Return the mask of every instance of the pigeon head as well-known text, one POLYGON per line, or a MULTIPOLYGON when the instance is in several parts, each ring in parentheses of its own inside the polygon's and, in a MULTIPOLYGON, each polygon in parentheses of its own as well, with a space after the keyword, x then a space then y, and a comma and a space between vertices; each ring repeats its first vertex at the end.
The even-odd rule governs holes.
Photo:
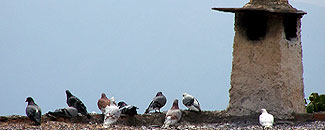
POLYGON ((118 101, 118 105, 121 109, 121 107, 127 106, 127 104, 125 102, 121 101, 119 103, 118 101))
POLYGON ((73 96, 69 90, 66 90, 66 94, 68 98, 72 96, 73 96))
POLYGON ((158 92, 156 95, 156 97, 159 96, 163 96, 162 92, 158 92))
POLYGON ((28 102, 28 105, 35 104, 33 98, 31 97, 27 97, 25 102, 28 102))
POLYGON ((261 109, 261 113, 269 113, 265 110, 267 109, 262 108, 264 109, 261 109))
POLYGON ((183 97, 187 96, 188 94, 187 93, 183 93, 183 97))
POLYGON ((103 93, 101 94, 101 98, 103 98, 107 99, 106 95, 107 94, 103 93))
POLYGON ((175 99, 171 108, 172 109, 179 109, 178 103, 178 99, 175 99))

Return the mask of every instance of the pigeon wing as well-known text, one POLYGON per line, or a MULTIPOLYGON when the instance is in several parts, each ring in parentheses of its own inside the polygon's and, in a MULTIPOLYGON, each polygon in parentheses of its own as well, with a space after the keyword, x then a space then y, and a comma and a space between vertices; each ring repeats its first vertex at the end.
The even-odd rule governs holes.
POLYGON ((36 109, 34 106, 28 105, 26 108, 26 115, 30 118, 34 117, 37 110, 36 109))
POLYGON ((194 99, 193 106, 199 110, 200 112, 201 110, 200 105, 197 99, 195 97, 194 99))
POLYGON ((259 121, 262 126, 265 126, 269 127, 273 125, 274 121, 274 119, 273 115, 269 114, 261 114, 259 117, 259 121))
POLYGON ((189 106, 193 105, 194 101, 194 98, 189 97, 185 97, 182 101, 185 106, 189 106))
POLYGON ((35 124, 40 125, 41 121, 41 111, 40 107, 39 107, 36 105, 28 105, 26 108, 26 114, 31 120, 35 122, 35 124))
POLYGON ((154 108, 158 107, 159 108, 163 107, 166 103, 167 100, 166 99, 164 96, 158 96, 154 98, 153 103, 154 101, 153 106, 154 108))
POLYGON ((179 109, 172 109, 174 110, 169 110, 166 114, 166 116, 170 116, 174 118, 172 119, 176 119, 178 121, 181 119, 182 113, 179 109))
POLYGON ((76 107, 76 103, 81 100, 77 98, 78 97, 72 96, 68 98, 67 99, 67 103, 69 107, 76 107))
POLYGON ((66 107, 68 108, 57 109, 53 112, 50 112, 48 113, 54 116, 63 117, 69 117, 67 118, 76 117, 78 114, 78 110, 76 108, 72 107, 66 107))
POLYGON ((178 109, 171 109, 167 111, 165 121, 163 127, 170 127, 168 126, 173 125, 178 122, 181 118, 182 114, 180 110, 178 109))
POLYGON ((80 101, 76 102, 76 108, 78 111, 80 113, 87 116, 87 118, 90 118, 90 115, 88 114, 86 106, 79 100, 80 101))
POLYGON ((137 110, 138 108, 134 106, 130 105, 126 105, 128 106, 124 106, 120 108, 121 114, 125 114, 131 116, 137 115, 137 110))

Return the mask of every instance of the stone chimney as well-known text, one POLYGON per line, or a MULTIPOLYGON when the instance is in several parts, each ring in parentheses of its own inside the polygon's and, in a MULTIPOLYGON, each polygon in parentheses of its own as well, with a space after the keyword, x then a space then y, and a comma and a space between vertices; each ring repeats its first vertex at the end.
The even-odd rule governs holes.
POLYGON ((302 63, 302 51, 300 31, 301 19, 306 12, 293 8, 288 2, 288 0, 251 0, 241 8, 212 8, 215 10, 235 13, 235 34, 233 48, 233 55, 231 79, 231 87, 229 91, 230 99, 227 111, 230 115, 249 115, 259 113, 260 109, 264 108, 269 112, 279 118, 284 118, 291 117, 291 113, 305 113, 304 100, 303 66, 302 63))

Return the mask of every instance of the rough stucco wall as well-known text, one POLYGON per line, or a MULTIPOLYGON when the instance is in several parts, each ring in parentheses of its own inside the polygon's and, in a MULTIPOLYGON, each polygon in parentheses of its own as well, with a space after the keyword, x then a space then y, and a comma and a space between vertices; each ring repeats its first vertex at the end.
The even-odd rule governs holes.
POLYGON ((288 111, 298 112, 302 113, 305 112, 304 91, 303 74, 302 54, 301 35, 300 30, 301 23, 300 18, 297 23, 297 37, 289 41, 284 38, 285 33, 281 32, 283 37, 280 41, 282 55, 281 64, 281 70, 280 75, 282 76, 282 80, 285 80, 284 85, 289 87, 284 87, 284 91, 290 95, 287 100, 288 106, 286 109, 288 109, 288 111))
POLYGON ((303 72, 302 67, 302 58, 300 36, 300 19, 298 24, 299 26, 298 32, 299 34, 295 40, 287 41, 285 37, 281 16, 268 14, 268 22, 265 37, 260 40, 253 41, 246 38, 244 31, 239 25, 240 21, 238 18, 241 14, 236 12, 235 23, 235 35, 233 49, 233 63, 231 77, 231 89, 229 90, 230 96, 229 106, 227 110, 230 115, 247 115, 256 113, 262 108, 266 108, 271 113, 275 115, 276 117, 281 118, 293 112, 304 112, 304 97, 303 88, 304 90, 302 75, 303 72))

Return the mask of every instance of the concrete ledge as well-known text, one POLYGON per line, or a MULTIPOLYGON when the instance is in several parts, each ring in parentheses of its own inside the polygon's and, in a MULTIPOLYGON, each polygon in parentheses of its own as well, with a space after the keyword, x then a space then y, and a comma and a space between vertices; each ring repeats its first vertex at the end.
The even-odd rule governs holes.
POLYGON ((318 112, 314 113, 294 113, 293 115, 296 121, 313 121, 317 120, 320 121, 324 121, 325 119, 325 112, 318 112))
MULTIPOLYGON (((195 125, 199 124, 220 123, 235 123, 242 126, 251 125, 253 124, 258 125, 258 120, 259 114, 257 114, 246 116, 232 116, 228 115, 225 111, 203 111, 199 113, 198 112, 182 111, 183 116, 179 124, 183 125, 186 124, 190 124, 195 125)), ((165 113, 152 113, 150 114, 136 115, 132 117, 128 116, 122 116, 115 125, 132 126, 160 126, 164 123, 165 113)), ((53 121, 70 123, 93 124, 102 124, 103 120, 103 115, 99 114, 91 114, 92 118, 88 119, 84 116, 80 116, 73 118, 57 118, 49 116, 45 113, 42 117, 42 123, 45 123, 49 121, 53 121)), ((293 115, 295 119, 287 120, 275 119, 275 124, 295 124, 301 122, 320 120, 325 121, 325 113, 315 113, 311 114, 305 113, 297 113, 293 115)), ((0 124, 8 124, 23 123, 32 124, 32 122, 25 116, 12 115, 14 116, 0 116, 0 124)))

